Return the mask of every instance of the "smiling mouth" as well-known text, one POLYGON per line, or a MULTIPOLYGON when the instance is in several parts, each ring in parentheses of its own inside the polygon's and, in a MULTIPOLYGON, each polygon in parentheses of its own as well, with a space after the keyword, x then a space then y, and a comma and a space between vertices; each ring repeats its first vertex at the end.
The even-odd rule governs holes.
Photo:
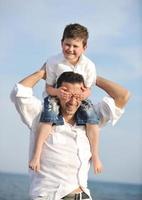
POLYGON ((67 55, 74 55, 74 53, 70 53, 66 52, 67 55))
POLYGON ((72 110, 74 107, 73 106, 69 106, 68 104, 67 108, 68 110, 72 110))

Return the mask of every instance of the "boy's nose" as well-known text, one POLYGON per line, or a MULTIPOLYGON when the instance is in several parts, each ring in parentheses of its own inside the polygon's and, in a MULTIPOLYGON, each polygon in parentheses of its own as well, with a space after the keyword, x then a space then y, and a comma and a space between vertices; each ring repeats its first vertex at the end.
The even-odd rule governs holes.
POLYGON ((71 46, 68 48, 70 49, 68 50, 72 52, 73 50, 73 46, 71 46))

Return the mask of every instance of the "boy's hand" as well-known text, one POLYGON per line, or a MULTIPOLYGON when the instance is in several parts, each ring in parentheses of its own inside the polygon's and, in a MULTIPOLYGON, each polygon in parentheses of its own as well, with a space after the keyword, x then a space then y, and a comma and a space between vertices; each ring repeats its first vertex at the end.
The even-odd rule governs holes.
POLYGON ((67 101, 69 98, 71 94, 68 92, 66 87, 59 87, 57 90, 57 94, 58 98, 61 98, 67 101))

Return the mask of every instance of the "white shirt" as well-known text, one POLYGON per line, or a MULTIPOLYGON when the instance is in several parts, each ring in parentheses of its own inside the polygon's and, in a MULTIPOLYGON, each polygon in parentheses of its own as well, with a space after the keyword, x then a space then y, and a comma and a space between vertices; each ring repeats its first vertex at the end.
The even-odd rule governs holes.
MULTIPOLYGON (((44 144, 41 157, 41 169, 39 173, 36 173, 31 170, 29 171, 30 177, 30 195, 33 199, 39 196, 47 196, 47 200, 60 200, 64 196, 70 193, 74 190, 80 186, 90 196, 87 186, 88 172, 90 165, 90 161, 91 155, 89 142, 85 130, 83 126, 71 125, 65 122, 65 124, 60 126, 54 126, 52 132, 44 144)), ((39 119, 43 106, 40 100, 33 96, 33 92, 31 88, 25 87, 18 83, 14 88, 11 94, 11 99, 16 106, 17 110, 21 117, 23 122, 29 127, 30 131, 30 160, 32 155, 36 136, 36 129, 38 125, 39 119)), ((101 117, 100 126, 104 125, 110 120, 114 123, 119 119, 123 112, 123 111, 115 106, 114 100, 110 97, 105 97, 103 101, 95 106, 97 114, 101 117)))
POLYGON ((84 79, 86 87, 90 88, 91 87, 96 83, 96 71, 95 64, 89 59, 84 55, 82 54, 78 62, 75 66, 71 64, 65 59, 63 54, 59 54, 57 55, 52 57, 47 60, 47 63, 46 68, 48 76, 46 81, 48 85, 55 85, 58 78, 62 73, 68 71, 72 71, 76 73, 78 73, 82 75, 84 79))

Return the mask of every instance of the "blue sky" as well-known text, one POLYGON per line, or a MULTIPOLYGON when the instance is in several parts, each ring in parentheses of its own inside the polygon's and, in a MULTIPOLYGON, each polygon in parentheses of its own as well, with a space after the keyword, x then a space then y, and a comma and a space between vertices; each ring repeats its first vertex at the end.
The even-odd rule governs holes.
MULTIPOLYGON (((142 2, 139 0, 87 0, 73 0, 69 2, 64 0, 59 1, 57 0, 0 0, 0 25, 1 29, 0 34, 0 84, 1 88, 0 109, 0 119, 1 123, 0 140, 0 171, 19 173, 27 173, 27 164, 29 140, 29 131, 22 123, 12 104, 9 99, 10 92, 15 83, 20 80, 25 76, 39 68, 48 57, 61 51, 60 42, 65 25, 76 22, 84 25, 88 28, 90 35, 86 54, 96 65, 98 75, 108 78, 121 84, 130 90, 132 94, 131 99, 126 107, 126 112, 115 127, 109 125, 102 130, 101 137, 100 151, 102 160, 104 164, 104 171, 100 176, 94 176, 91 170, 89 178, 99 180, 138 183, 142 183, 142 160, 140 155, 142 146, 142 127, 141 125, 142 117, 141 113, 142 93, 141 87, 142 83, 142 60, 141 56, 142 48, 142 18, 141 14, 142 2)), ((93 101, 99 101, 104 94, 95 88, 92 95, 93 101)), ((44 84, 42 81, 34 90, 40 99, 44 84)))

